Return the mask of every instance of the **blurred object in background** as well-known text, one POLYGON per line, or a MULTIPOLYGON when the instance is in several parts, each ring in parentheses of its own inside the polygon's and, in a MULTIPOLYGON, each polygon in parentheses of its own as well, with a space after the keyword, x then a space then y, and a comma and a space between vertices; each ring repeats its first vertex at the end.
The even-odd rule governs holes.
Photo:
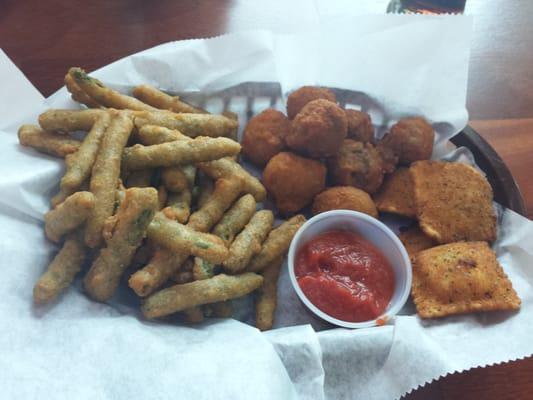
POLYGON ((392 13, 402 13, 411 14, 415 13, 424 14, 440 14, 447 13, 456 14, 463 13, 465 6, 466 0, 391 0, 387 9, 387 12, 392 13))

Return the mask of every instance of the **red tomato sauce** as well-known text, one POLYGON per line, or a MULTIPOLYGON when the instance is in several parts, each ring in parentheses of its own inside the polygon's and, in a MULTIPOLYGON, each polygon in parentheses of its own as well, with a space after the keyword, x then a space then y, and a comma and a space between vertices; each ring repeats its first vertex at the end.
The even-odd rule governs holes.
POLYGON ((340 320, 351 322, 359 322, 372 320, 380 316, 385 310, 392 296, 394 289, 394 273, 388 261, 373 244, 353 232, 343 231, 329 231, 319 235, 304 245, 297 253, 295 263, 295 272, 299 286, 308 299, 319 309, 329 315, 340 320))

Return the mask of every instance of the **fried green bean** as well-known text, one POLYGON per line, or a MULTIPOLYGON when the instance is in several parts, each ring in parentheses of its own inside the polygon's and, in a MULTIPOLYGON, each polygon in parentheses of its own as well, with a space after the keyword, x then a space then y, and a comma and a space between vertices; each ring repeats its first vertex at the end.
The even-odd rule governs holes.
POLYGON ((192 137, 202 136, 217 137, 222 136, 231 137, 238 128, 238 121, 226 117, 221 115, 185 113, 174 113, 167 111, 149 111, 145 112, 136 113, 135 124, 138 129, 145 125, 154 125, 161 126, 179 131, 185 135, 192 137))
POLYGON ((77 192, 68 197, 64 202, 60 204, 54 209, 46 213, 44 217, 45 221, 45 231, 47 238, 57 243, 63 235, 73 230, 82 224, 91 214, 95 205, 95 198, 93 193, 84 191, 86 192, 77 192))
POLYGON ((207 232, 221 219, 225 212, 233 203, 241 193, 243 185, 241 179, 220 179, 215 182, 215 188, 212 194, 202 206, 202 207, 191 215, 187 226, 199 232, 207 232))
POLYGON ((177 130, 174 130, 159 126, 151 125, 145 125, 140 127, 138 131, 138 137, 141 143, 145 145, 152 145, 175 141, 178 140, 191 140, 191 138, 183 134, 177 130))
POLYGON ((244 183, 244 192, 252 194, 258 203, 266 198, 266 190, 265 188, 258 179, 248 173, 243 167, 233 160, 229 158, 221 158, 213 161, 198 163, 197 165, 199 169, 214 179, 237 177, 242 179, 244 183))
POLYGON ((214 263, 219 263, 225 260, 228 255, 228 250, 221 239, 216 236, 210 234, 197 232, 175 221, 168 219, 163 213, 157 213, 148 228, 148 237, 156 243, 178 254, 189 254, 203 258, 214 263))
POLYGON ((83 243, 82 235, 76 232, 68 235, 62 248, 49 265, 46 272, 40 277, 33 289, 33 299, 36 304, 46 304, 56 299, 62 291, 70 285, 81 268, 86 256, 86 249, 83 243))
POLYGON ((127 177, 126 182, 126 187, 130 188, 133 187, 150 187, 151 185, 152 178, 154 171, 151 169, 141 169, 139 170, 135 170, 130 172, 127 177))
POLYGON ((167 167, 195 163, 203 161, 215 160, 219 158, 238 154, 240 150, 240 145, 236 142, 227 138, 215 138, 199 137, 193 140, 183 141, 179 140, 150 146, 145 146, 137 144, 124 150, 123 159, 124 167, 129 170, 158 167, 167 167))
POLYGON ((277 304, 277 284, 280 272, 283 262, 283 258, 280 257, 267 267, 264 270, 262 274, 264 279, 262 286, 258 289, 255 306, 256 312, 256 327, 262 331, 268 330, 272 328, 274 321, 274 317, 277 304))
POLYGON ((108 128, 104 134, 92 169, 92 173, 90 183, 90 189, 95 197, 95 205, 91 217, 88 219, 85 234, 85 242, 89 247, 94 248, 100 245, 102 238, 102 229, 105 219, 112 215, 114 209, 116 196, 117 186, 120 174, 121 164, 121 156, 130 134, 133 128, 131 117, 129 114, 121 112, 114 112, 113 116, 108 128))
POLYGON ((169 192, 167 200, 167 205, 162 211, 167 218, 178 221, 179 223, 184 224, 189 220, 192 196, 190 189, 186 188, 186 189, 178 193, 169 192))
POLYGON ((133 96, 141 101, 158 109, 168 110, 177 113, 198 113, 202 114, 207 113, 207 111, 192 106, 180 100, 179 96, 171 96, 149 85, 141 85, 133 88, 133 96))
POLYGON ((263 244, 261 252, 254 257, 246 270, 253 272, 257 272, 261 271, 270 265, 278 258, 284 256, 287 251, 294 236, 300 227, 307 221, 303 215, 297 215, 284 222, 279 226, 272 230, 263 244))
POLYGON ((145 297, 153 292, 161 286, 173 275, 178 271, 188 257, 188 253, 176 254, 164 248, 158 247, 155 251, 153 256, 148 264, 143 268, 135 272, 129 279, 128 284, 138 296, 145 297))
POLYGON ((107 111, 98 109, 78 110, 71 110, 51 109, 39 115, 38 121, 43 130, 50 131, 70 132, 79 131, 89 131, 100 116, 107 111))
POLYGON ((262 210, 256 212, 242 231, 234 240, 230 247, 229 255, 222 265, 225 271, 231 273, 237 273, 244 270, 254 255, 258 254, 261 250, 263 241, 265 240, 272 227, 274 219, 273 213, 269 210, 262 210))
POLYGON ((161 169, 161 180, 164 185, 166 189, 172 192, 180 192, 189 187, 189 180, 184 171, 182 167, 169 167, 161 169))
POLYGON ((249 194, 246 194, 236 201, 234 205, 227 211, 213 229, 212 233, 219 237, 228 245, 233 241, 235 237, 247 224, 256 210, 256 202, 253 196, 249 194))
POLYGON ((237 276, 231 276, 223 274, 217 275, 209 279, 174 286, 160 291, 148 297, 142 306, 143 315, 147 318, 156 318, 182 311, 195 306, 228 300, 246 295, 261 286, 263 279, 260 275, 249 273, 245 273, 237 276))
POLYGON ((74 67, 69 69, 68 74, 87 95, 98 103, 106 107, 118 109, 138 110, 142 111, 147 110, 157 110, 157 109, 133 97, 122 94, 105 86, 98 80, 89 76, 82 68, 74 67))
POLYGON ((72 76, 67 73, 64 78, 64 82, 67 89, 71 94, 71 98, 75 101, 85 105, 90 108, 101 108, 100 104, 99 104, 86 93, 81 89, 72 77, 72 76))
POLYGON ((81 143, 80 141, 63 134, 45 131, 34 125, 22 125, 19 129, 18 133, 19 143, 24 146, 32 147, 38 151, 47 154, 57 157, 63 158, 73 153, 77 152, 80 147, 81 143))
POLYGON ((117 220, 111 236, 107 241, 107 246, 101 250, 84 279, 84 285, 87 292, 94 300, 105 301, 113 296, 125 270, 130 264, 136 250, 140 245, 146 234, 146 230, 156 211, 158 204, 156 189, 150 188, 132 188, 126 190, 126 195, 116 214, 117 220))
POLYGON ((103 113, 97 118, 95 123, 82 142, 79 150, 75 153, 66 157, 66 172, 60 182, 60 191, 52 200, 52 204, 56 205, 60 203, 71 194, 78 190, 83 182, 89 178, 92 169, 97 156, 98 150, 103 136, 111 121, 111 117, 109 113, 103 113))
POLYGON ((194 280, 200 280, 207 279, 213 277, 215 273, 214 268, 215 270, 215 265, 199 257, 195 257, 194 259, 192 272, 194 280))

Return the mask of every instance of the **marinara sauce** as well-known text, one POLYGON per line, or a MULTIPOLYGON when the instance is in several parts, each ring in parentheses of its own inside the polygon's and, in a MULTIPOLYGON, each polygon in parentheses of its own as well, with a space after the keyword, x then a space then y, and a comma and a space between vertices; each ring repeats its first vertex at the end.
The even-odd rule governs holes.
POLYGON ((335 230, 322 233, 307 243, 298 251, 295 262, 295 272, 298 283, 304 294, 314 305, 327 314, 340 320, 351 322, 359 322, 372 320, 383 314, 392 296, 394 289, 394 273, 388 261, 373 244, 353 232, 335 230))

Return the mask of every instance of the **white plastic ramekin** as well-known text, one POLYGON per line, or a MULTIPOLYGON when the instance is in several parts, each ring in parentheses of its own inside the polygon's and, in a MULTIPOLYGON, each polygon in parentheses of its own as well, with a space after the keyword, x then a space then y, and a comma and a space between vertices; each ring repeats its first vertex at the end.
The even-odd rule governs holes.
POLYGON ((310 311, 327 322, 346 328, 365 328, 383 324, 390 321, 401 309, 407 300, 411 289, 412 277, 412 269, 409 257, 405 248, 396 235, 382 222, 368 215, 359 212, 346 210, 335 210, 319 214, 307 221, 298 231, 294 237, 290 246, 288 256, 288 266, 291 283, 300 299, 310 311), (375 245, 391 264, 395 277, 395 286, 393 295, 383 315, 373 320, 360 322, 351 322, 340 320, 329 315, 319 309, 305 296, 296 279, 294 268, 294 261, 299 249, 318 234, 333 230, 339 230, 350 231, 358 234, 375 245))

